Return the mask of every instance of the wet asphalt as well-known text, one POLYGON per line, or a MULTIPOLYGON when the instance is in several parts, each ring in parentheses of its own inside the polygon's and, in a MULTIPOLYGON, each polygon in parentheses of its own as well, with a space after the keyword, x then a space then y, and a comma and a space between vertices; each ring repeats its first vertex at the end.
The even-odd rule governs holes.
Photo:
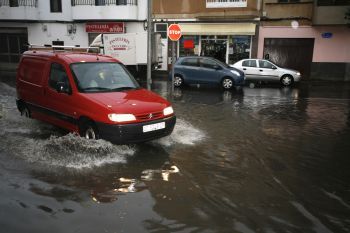
POLYGON ((171 95, 166 81, 156 81, 152 89, 172 102, 178 119, 175 129, 170 137, 139 145, 117 146, 105 141, 89 141, 63 131, 53 126, 31 119, 20 117, 15 104, 16 91, 12 84, 0 83, 0 232, 9 233, 34 232, 38 233, 73 232, 128 232, 240 232, 244 233, 259 232, 350 232, 350 83, 328 83, 322 82, 304 83, 292 88, 283 88, 278 85, 267 85, 240 88, 230 91, 223 91, 215 87, 195 86, 178 89, 171 95))

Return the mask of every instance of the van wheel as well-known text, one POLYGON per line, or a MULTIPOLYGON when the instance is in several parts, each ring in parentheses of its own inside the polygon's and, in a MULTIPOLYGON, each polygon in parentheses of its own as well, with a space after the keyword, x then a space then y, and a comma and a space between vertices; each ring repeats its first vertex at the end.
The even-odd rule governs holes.
POLYGON ((221 83, 222 88, 226 90, 228 90, 232 89, 232 88, 234 85, 234 83, 232 79, 228 77, 227 77, 223 78, 223 79, 221 83))
POLYGON ((179 87, 183 85, 184 82, 182 77, 180 75, 176 74, 174 76, 174 81, 173 79, 174 85, 175 87, 179 87))
POLYGON ((280 81, 283 86, 288 86, 292 85, 294 81, 292 76, 290 75, 286 75, 282 76, 282 77, 280 81))
POLYGON ((93 122, 89 121, 85 121, 80 124, 79 130, 80 136, 85 138, 87 139, 91 139, 95 140, 99 139, 99 133, 97 128, 93 122))
POLYGON ((24 106, 21 108, 20 114, 21 112, 21 116, 23 116, 27 118, 30 118, 31 116, 30 109, 29 111, 28 107, 24 106))

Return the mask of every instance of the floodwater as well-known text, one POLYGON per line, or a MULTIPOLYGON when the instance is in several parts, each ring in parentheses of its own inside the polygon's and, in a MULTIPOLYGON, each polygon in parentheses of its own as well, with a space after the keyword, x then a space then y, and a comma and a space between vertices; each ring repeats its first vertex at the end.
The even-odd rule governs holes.
POLYGON ((300 85, 294 88, 282 88, 275 86, 246 87, 228 92, 208 87, 191 87, 175 90, 174 96, 168 95, 166 82, 156 82, 155 91, 171 100, 178 118, 176 128, 171 136, 149 143, 130 146, 117 146, 105 141, 89 141, 72 134, 67 134, 58 128, 30 119, 20 117, 15 105, 15 88, 0 82, 0 232, 9 233, 33 232, 38 233, 73 232, 94 233, 113 232, 119 233, 148 232, 240 232, 244 233, 261 232, 350 232, 350 84, 311 83, 300 85))

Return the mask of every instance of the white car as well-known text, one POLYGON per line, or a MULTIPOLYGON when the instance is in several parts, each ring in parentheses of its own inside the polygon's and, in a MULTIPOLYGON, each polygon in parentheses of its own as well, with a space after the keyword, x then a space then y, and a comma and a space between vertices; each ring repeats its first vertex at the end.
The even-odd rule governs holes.
POLYGON ((276 82, 280 82, 283 86, 290 86, 295 82, 299 82, 301 78, 301 73, 298 71, 290 69, 282 68, 278 66, 270 61, 262 59, 243 59, 230 66, 237 68, 245 73, 246 81, 276 82))

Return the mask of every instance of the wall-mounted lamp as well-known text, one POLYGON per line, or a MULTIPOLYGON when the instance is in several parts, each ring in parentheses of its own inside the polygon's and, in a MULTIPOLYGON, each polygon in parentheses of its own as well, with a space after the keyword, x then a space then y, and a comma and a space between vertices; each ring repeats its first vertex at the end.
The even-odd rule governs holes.
POLYGON ((46 32, 48 29, 46 24, 42 24, 42 27, 41 28, 43 32, 46 32))
POLYGON ((67 24, 67 30, 68 34, 75 34, 77 29, 76 26, 76 24, 67 24))
POLYGON ((145 21, 144 19, 143 24, 144 31, 147 31, 148 25, 148 23, 146 19, 145 21))

